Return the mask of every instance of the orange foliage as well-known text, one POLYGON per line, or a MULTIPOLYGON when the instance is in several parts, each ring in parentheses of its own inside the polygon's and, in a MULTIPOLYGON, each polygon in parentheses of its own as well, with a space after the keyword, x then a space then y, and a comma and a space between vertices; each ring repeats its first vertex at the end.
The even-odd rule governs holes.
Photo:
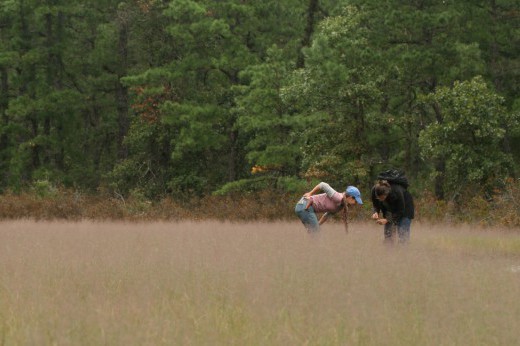
POLYGON ((251 170, 251 173, 254 174, 271 172, 275 172, 280 171, 280 166, 274 166, 276 165, 270 166, 266 166, 254 165, 251 170))
POLYGON ((156 0, 136 0, 136 3, 140 10, 144 13, 148 13, 153 6, 155 4, 156 0))
POLYGON ((131 107, 135 113, 139 115, 142 119, 148 122, 153 123, 159 120, 160 116, 160 107, 165 101, 173 99, 173 94, 169 86, 165 85, 162 92, 159 94, 150 95, 146 95, 146 86, 141 86, 135 87, 131 90, 137 95, 136 102, 131 105, 131 107))

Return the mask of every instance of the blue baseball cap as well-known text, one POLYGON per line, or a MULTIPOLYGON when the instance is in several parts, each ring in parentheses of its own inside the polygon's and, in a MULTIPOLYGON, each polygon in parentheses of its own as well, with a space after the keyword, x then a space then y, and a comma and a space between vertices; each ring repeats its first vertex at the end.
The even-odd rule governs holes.
POLYGON ((363 203, 361 199, 361 194, 357 187, 352 186, 348 186, 346 190, 346 194, 354 198, 358 204, 362 205, 363 203))

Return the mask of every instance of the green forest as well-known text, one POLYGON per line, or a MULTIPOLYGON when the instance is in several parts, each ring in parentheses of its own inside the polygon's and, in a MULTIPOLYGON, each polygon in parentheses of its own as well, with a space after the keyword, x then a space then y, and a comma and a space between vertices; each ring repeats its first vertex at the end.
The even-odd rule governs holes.
POLYGON ((519 210, 520 134, 520 11, 517 0, 265 0, 259 1, 237 0, 1 0, 0 5, 0 191, 13 195, 59 190, 117 196, 122 200, 136 198, 154 203, 169 198, 176 200, 222 196, 250 196, 270 190, 277 194, 302 195, 316 182, 326 181, 339 190, 349 185, 358 185, 366 197, 379 171, 394 167, 406 172, 415 198, 475 208, 475 198, 490 210, 497 201, 519 210))

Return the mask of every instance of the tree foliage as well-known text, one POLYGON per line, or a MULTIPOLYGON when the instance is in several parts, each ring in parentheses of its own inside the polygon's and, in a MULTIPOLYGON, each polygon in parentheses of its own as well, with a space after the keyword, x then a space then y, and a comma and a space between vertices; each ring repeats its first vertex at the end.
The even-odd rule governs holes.
POLYGON ((430 187, 438 198, 450 197, 474 185, 496 188, 504 177, 517 174, 520 160, 519 93, 519 13, 514 0, 413 1, 339 0, 280 1, 202 0, 104 0, 95 2, 52 0, 4 0, 0 5, 0 189, 21 190, 39 183, 95 190, 107 188, 120 195, 137 194, 153 199, 167 195, 184 196, 270 188, 290 190, 306 179, 323 179, 338 185, 354 183, 368 189, 380 168, 395 165, 407 171, 415 186, 430 187))
POLYGON ((442 159, 446 161, 446 191, 450 191, 451 197, 457 197, 463 191, 467 194, 482 193, 481 187, 494 188, 498 182, 502 182, 513 172, 513 164, 511 155, 503 151, 503 143, 507 128, 518 126, 519 117, 506 111, 503 105, 504 99, 489 89, 481 77, 476 77, 470 81, 460 82, 455 82, 452 88, 445 87, 437 89, 436 92, 425 97, 425 102, 430 103, 441 112, 443 121, 430 124, 421 134, 420 142, 424 159, 442 159))

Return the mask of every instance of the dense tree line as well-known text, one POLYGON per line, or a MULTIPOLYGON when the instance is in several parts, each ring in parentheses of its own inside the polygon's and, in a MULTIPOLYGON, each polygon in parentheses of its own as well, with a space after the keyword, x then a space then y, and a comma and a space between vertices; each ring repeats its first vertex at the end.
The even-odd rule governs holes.
POLYGON ((453 198, 470 193, 490 193, 501 186, 507 177, 514 177, 520 162, 520 12, 515 0, 384 0, 270 0, 258 1, 236 0, 96 0, 3 0, 0 4, 0 188, 17 191, 42 181, 65 187, 95 190, 102 187, 123 195, 138 194, 152 199, 172 195, 244 192, 275 187, 287 191, 299 189, 305 179, 321 179, 338 184, 355 183, 368 188, 378 171, 391 166, 404 169, 418 188, 430 188, 438 198, 453 198))

